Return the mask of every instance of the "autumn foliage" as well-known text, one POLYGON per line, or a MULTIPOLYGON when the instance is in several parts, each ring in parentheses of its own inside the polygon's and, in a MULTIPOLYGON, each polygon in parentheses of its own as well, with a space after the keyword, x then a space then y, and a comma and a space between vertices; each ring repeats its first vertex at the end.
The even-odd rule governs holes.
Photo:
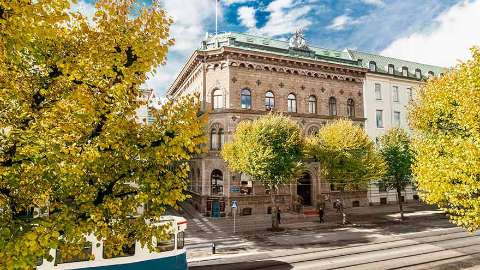
POLYGON ((426 202, 438 205, 442 210, 446 212, 452 222, 471 231, 480 229, 480 94, 480 49, 472 49, 473 59, 462 64, 439 78, 432 79, 419 92, 419 99, 412 106, 410 114, 410 122, 417 135, 413 144, 413 148, 416 153, 416 162, 413 168, 414 177, 417 183, 420 195, 426 202))
POLYGON ((51 259, 48 254, 50 248, 60 248, 64 254, 74 255, 79 252, 85 243, 84 235, 92 233, 118 244, 112 253, 120 253, 122 244, 131 243, 136 239, 152 249, 151 236, 165 237, 164 229, 148 227, 148 221, 158 219, 166 208, 185 198, 183 192, 187 185, 188 167, 186 162, 191 156, 200 152, 199 144, 203 142, 203 120, 197 117, 199 102, 194 98, 188 97, 167 104, 155 114, 157 120, 150 126, 138 124, 135 119, 135 111, 139 105, 140 88, 152 70, 164 62, 168 47, 172 44, 169 34, 170 19, 159 6, 137 7, 132 0, 98 0, 96 13, 92 21, 77 13, 71 13, 70 0, 44 0, 40 1, 0 1, 0 269, 31 269, 40 257, 51 259), (138 206, 147 206, 140 216, 136 214, 138 206))

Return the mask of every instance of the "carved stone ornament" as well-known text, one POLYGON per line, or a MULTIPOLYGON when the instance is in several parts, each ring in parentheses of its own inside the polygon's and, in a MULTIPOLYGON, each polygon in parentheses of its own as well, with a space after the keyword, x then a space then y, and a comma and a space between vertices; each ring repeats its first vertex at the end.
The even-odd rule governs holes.
POLYGON ((292 36, 289 40, 289 47, 295 49, 307 50, 309 49, 302 29, 298 29, 292 36))

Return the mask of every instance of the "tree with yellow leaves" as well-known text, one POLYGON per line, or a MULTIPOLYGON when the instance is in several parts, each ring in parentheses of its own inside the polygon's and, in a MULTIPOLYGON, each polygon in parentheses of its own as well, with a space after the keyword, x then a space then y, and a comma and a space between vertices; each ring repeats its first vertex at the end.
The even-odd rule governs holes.
MULTIPOLYGON (((320 173, 328 182, 334 185, 336 189, 340 191, 340 196, 343 200, 345 190, 346 191, 358 190, 366 187, 371 180, 377 179, 383 176, 385 172, 385 163, 375 148, 373 143, 364 130, 349 120, 341 119, 328 124, 320 129, 318 133, 308 138, 306 145, 306 156, 320 163, 320 173)), ((343 223, 346 224, 346 215, 342 206, 340 210, 343 217, 343 223)))
POLYGON ((172 41, 169 37, 170 19, 157 4, 147 7, 138 7, 133 0, 101 0, 97 2, 93 22, 70 9, 70 0, 14 1, 0 1, 0 269, 32 269, 39 258, 52 259, 49 254, 50 248, 59 248, 63 254, 78 255, 85 244, 85 235, 93 234, 99 239, 105 239, 119 244, 109 253, 121 254, 122 246, 137 240, 152 250, 151 236, 166 237, 165 228, 148 226, 149 221, 158 219, 166 208, 184 199, 189 167, 186 162, 193 155, 200 153, 199 145, 203 142, 203 119, 197 117, 200 102, 192 96, 168 103, 155 113, 156 121, 151 125, 139 125, 135 119, 135 112, 139 105, 140 87, 153 69, 164 62, 167 50, 172 41), (147 204, 146 211, 137 213, 137 208, 147 204))
POLYGON ((432 79, 419 91, 418 100, 412 104, 410 115, 410 122, 416 133, 413 144, 413 148, 416 154, 416 161, 413 168, 413 172, 421 198, 427 202, 438 205, 449 217, 452 222, 470 231, 477 231, 480 227, 480 101, 480 48, 472 49, 473 59, 461 64, 441 77, 432 79))
POLYGON ((269 190, 273 208, 272 215, 272 229, 276 230, 280 227, 277 218, 277 207, 275 196, 280 185, 286 184, 296 180, 301 176, 304 171, 304 165, 302 161, 303 155, 303 145, 304 141, 298 124, 289 117, 277 114, 270 114, 250 122, 241 122, 237 127, 232 141, 224 145, 221 153, 229 168, 234 171, 244 173, 250 176, 253 180, 262 184, 269 190))

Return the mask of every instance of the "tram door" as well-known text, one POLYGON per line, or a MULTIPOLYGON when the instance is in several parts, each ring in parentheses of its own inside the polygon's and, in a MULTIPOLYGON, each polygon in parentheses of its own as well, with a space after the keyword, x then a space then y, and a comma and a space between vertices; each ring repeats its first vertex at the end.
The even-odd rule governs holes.
POLYGON ((213 202, 212 200, 212 217, 220 217, 220 202, 218 200, 214 200, 213 202))

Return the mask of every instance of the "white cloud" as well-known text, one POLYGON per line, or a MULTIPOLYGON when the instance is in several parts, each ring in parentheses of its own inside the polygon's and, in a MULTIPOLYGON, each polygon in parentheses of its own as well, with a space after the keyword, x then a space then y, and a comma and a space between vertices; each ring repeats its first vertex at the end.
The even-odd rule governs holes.
POLYGON ((90 22, 93 22, 93 19, 96 9, 94 4, 87 2, 84 0, 80 0, 76 3, 73 3, 71 6, 71 10, 75 12, 79 12, 83 14, 90 22))
POLYGON ((241 24, 248 28, 255 28, 257 22, 255 16, 256 11, 255 8, 246 6, 243 6, 238 9, 238 14, 241 24))
POLYGON ((473 1, 464 1, 452 7, 438 16, 435 20, 434 25, 434 29, 430 28, 410 35, 406 37, 398 39, 381 52, 383 55, 436 65, 449 67, 455 65, 458 60, 465 60, 470 58, 469 48, 475 45, 480 45, 480 15, 480 0, 473 1))
POLYGON ((293 0, 274 0, 267 6, 265 11, 269 12, 268 20, 264 26, 255 31, 261 34, 271 36, 279 36, 291 33, 300 28, 306 28, 312 24, 312 20, 307 15, 312 11, 313 7, 312 2, 305 2, 293 0))
MULTIPOLYGON (((163 6, 169 15, 173 18, 174 22, 171 27, 170 31, 171 35, 175 40, 175 45, 171 47, 168 57, 166 65, 158 68, 156 74, 152 74, 146 82, 144 86, 154 89, 158 95, 164 95, 167 89, 192 53, 200 46, 200 42, 203 38, 207 30, 207 24, 215 20, 215 1, 209 0, 161 0, 163 6)), ((222 12, 220 4, 220 13, 222 12)))
POLYGON ((366 4, 380 6, 384 4, 383 1, 384 0, 362 0, 362 2, 364 2, 366 4))
POLYGON ((331 24, 327 26, 327 29, 336 30, 342 30, 346 28, 348 26, 355 24, 356 24, 360 21, 354 19, 349 16, 344 14, 336 17, 332 20, 331 24))

